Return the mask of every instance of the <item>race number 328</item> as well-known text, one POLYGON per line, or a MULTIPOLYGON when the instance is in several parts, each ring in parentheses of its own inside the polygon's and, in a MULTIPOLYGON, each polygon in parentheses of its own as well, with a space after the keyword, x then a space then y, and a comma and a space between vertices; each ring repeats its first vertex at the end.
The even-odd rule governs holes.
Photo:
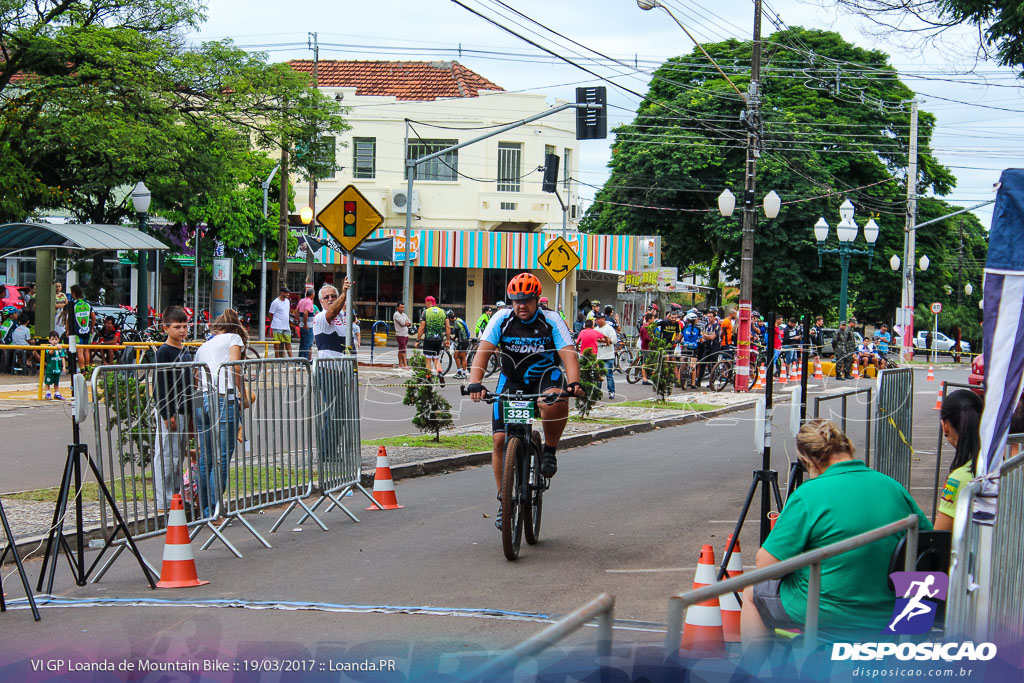
POLYGON ((503 403, 503 416, 506 424, 529 424, 533 423, 534 405, 532 401, 507 401, 503 403))

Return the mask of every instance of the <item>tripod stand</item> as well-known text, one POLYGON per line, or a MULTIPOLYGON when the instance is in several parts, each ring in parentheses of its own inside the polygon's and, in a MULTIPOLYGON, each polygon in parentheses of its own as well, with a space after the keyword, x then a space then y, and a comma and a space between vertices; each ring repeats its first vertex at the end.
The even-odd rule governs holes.
MULTIPOLYGON (((726 576, 728 564, 755 496, 760 486, 760 544, 763 545, 770 531, 768 516, 771 508, 771 497, 774 496, 777 507, 780 511, 783 505, 778 482, 778 473, 771 469, 771 440, 773 405, 773 368, 769 366, 766 373, 764 432, 761 468, 753 471, 753 477, 730 541, 726 549, 718 574, 718 581, 726 576)), ((770 359, 774 358, 775 342, 774 331, 776 315, 770 312, 767 317, 766 348, 766 357, 770 359)))
POLYGON ((138 561, 151 588, 155 590, 156 586, 152 574, 146 565, 122 516, 104 481, 103 475, 90 455, 86 444, 81 443, 79 422, 84 419, 86 394, 84 377, 76 373, 76 352, 75 335, 70 335, 69 340, 69 364, 72 377, 72 406, 73 443, 68 445, 68 453, 43 559, 37 590, 42 592, 44 577, 47 581, 46 593, 52 592, 59 550, 63 548, 77 586, 85 586, 89 576, 99 563, 107 549, 111 547, 119 532, 123 532, 127 545, 138 561), (82 485, 83 459, 95 478, 102 496, 102 503, 109 505, 116 523, 93 564, 86 570, 83 511, 81 495, 82 485), (74 483, 76 520, 75 525, 75 550, 73 551, 63 532, 73 479, 74 483))
MULTIPOLYGON (((35 620, 40 621, 40 616, 29 581, 16 545, 16 540, 13 535, 1 499, 0 502, 0 519, 8 544, 0 555, 0 567, 9 550, 13 555, 19 575, 35 620)), ((2 583, 2 573, 0 573, 0 612, 6 611, 6 603, 4 597, 2 583)))

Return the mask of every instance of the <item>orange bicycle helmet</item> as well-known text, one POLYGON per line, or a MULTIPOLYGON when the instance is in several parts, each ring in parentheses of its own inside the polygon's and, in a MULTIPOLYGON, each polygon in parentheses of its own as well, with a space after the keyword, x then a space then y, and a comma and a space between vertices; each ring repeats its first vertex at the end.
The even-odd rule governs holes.
POLYGON ((517 275, 511 279, 507 287, 507 294, 510 299, 514 301, 520 301, 539 297, 542 291, 541 283, 537 277, 530 273, 526 272, 517 275))

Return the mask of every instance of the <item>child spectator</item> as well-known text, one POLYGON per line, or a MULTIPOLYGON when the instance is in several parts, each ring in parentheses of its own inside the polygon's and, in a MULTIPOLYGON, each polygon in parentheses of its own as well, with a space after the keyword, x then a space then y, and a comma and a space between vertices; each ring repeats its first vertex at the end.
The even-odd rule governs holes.
MULTIPOLYGON (((111 316, 106 316, 102 327, 98 335, 97 343, 99 344, 115 346, 120 344, 121 331, 117 329, 115 319, 111 316)), ((101 353, 104 364, 113 364, 115 356, 115 349, 103 349, 101 353)))
POLYGON ((192 362, 192 354, 183 345, 189 333, 188 317, 183 308, 176 306, 171 306, 163 311, 160 321, 167 339, 156 351, 156 363, 168 367, 157 370, 153 397, 156 413, 156 438, 154 446, 153 475, 157 513, 162 515, 169 508, 173 493, 182 491, 182 455, 187 447, 188 434, 187 430, 189 407, 192 396, 192 370, 188 368, 173 368, 175 364, 192 362))
POLYGON ((977 460, 981 447, 980 426, 983 403, 982 399, 970 390, 961 389, 949 393, 943 401, 940 414, 940 427, 947 442, 955 451, 946 484, 942 490, 935 521, 935 528, 941 530, 952 530, 957 500, 961 487, 975 477, 977 460))
POLYGON ((596 355, 598 351, 598 341, 604 338, 603 334, 594 328, 594 320, 585 320, 583 329, 577 334, 576 343, 578 350, 581 355, 585 350, 590 349, 596 355))
POLYGON ((46 348, 46 365, 44 373, 44 382, 47 388, 45 396, 47 400, 54 398, 58 400, 63 400, 59 387, 59 382, 62 374, 67 370, 66 351, 60 347, 60 337, 57 331, 52 331, 49 336, 50 348, 46 348))

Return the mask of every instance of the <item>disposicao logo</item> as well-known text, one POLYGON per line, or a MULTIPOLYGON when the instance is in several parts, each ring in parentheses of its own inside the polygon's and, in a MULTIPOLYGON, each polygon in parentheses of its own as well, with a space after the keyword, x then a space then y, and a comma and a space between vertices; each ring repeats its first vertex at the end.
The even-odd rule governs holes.
POLYGON ((946 599, 948 588, 948 575, 940 572, 895 572, 890 574, 897 596, 891 621, 883 632, 890 634, 921 634, 926 633, 933 627, 938 605, 937 601, 946 599))
MULTIPOLYGON (((887 635, 911 635, 928 633, 934 625, 939 601, 944 601, 947 596, 949 579, 947 574, 939 572, 897 572, 890 574, 897 596, 890 622, 882 632, 887 635)), ((997 655, 997 647, 992 643, 967 642, 936 643, 932 642, 912 643, 883 642, 877 643, 834 643, 831 660, 878 660, 894 655, 898 660, 938 661, 989 661, 997 655)))

